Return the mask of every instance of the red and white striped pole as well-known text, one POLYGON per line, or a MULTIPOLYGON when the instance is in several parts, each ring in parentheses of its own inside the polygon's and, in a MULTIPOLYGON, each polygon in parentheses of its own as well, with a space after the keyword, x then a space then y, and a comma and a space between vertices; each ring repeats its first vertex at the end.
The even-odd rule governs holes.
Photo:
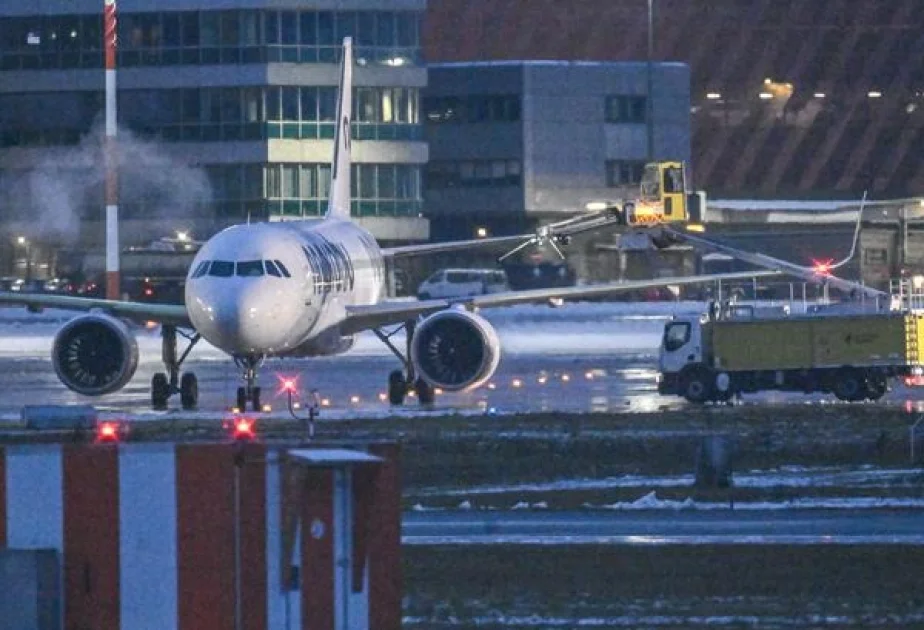
POLYGON ((118 165, 116 140, 117 132, 116 58, 117 42, 117 14, 116 0, 104 0, 105 95, 105 135, 104 150, 105 174, 106 234, 106 299, 120 299, 121 293, 119 255, 118 200, 118 165))

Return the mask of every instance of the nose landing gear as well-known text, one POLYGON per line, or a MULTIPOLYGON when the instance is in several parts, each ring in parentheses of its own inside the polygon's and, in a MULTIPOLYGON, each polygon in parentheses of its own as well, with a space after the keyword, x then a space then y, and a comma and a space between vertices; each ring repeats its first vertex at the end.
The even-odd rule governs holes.
POLYGON ((198 333, 190 335, 179 331, 182 336, 187 339, 189 343, 181 356, 177 357, 177 327, 172 325, 163 325, 161 330, 162 338, 162 359, 167 372, 158 372, 153 375, 151 385, 151 400, 152 408, 159 410, 166 409, 170 397, 175 394, 180 393, 181 405, 184 410, 194 409, 198 403, 198 385, 196 375, 191 372, 185 372, 180 379, 180 367, 201 337, 198 333))
POLYGON ((242 412, 246 410, 249 402, 253 411, 259 411, 262 409, 261 400, 261 388, 256 385, 257 377, 257 368, 262 364, 264 357, 258 357, 251 356, 247 357, 235 357, 235 363, 244 370, 243 377, 245 381, 245 385, 237 389, 236 397, 237 409, 242 412))

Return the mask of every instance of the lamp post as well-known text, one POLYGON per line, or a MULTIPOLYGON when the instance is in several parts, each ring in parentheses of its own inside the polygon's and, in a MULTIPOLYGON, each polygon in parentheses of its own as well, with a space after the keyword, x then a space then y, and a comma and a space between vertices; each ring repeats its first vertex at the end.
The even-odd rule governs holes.
POLYGON ((31 269, 32 265, 31 256, 31 245, 28 239, 23 236, 17 236, 16 241, 17 245, 23 248, 24 252, 25 272, 24 280, 27 282, 31 280, 31 269))
POLYGON ((653 115, 653 4, 654 0, 647 0, 647 67, 647 94, 646 103, 647 107, 646 118, 647 144, 647 160, 650 162, 654 160, 654 138, 653 115))

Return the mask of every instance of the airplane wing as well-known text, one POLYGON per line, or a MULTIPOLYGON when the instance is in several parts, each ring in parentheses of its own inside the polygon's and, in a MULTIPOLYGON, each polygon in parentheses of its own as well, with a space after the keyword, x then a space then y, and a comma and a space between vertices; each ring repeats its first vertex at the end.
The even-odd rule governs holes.
POLYGON ((499 245, 516 246, 514 250, 505 255, 504 258, 530 244, 540 244, 546 242, 558 243, 565 239, 584 232, 620 224, 621 220, 619 216, 607 211, 585 213, 571 218, 541 226, 534 233, 434 243, 426 243, 382 249, 382 254, 387 258, 395 258, 446 252, 499 245))
POLYGON ((470 308, 491 308, 530 303, 539 303, 557 299, 570 300, 610 296, 620 292, 672 285, 688 285, 715 281, 748 280, 757 277, 778 276, 781 272, 770 270, 759 270, 746 272, 679 277, 578 286, 503 292, 459 298, 422 300, 417 302, 392 300, 373 305, 347 307, 347 317, 340 327, 341 333, 346 335, 385 325, 402 323, 421 315, 426 315, 455 306, 470 308))
POLYGON ((831 275, 829 271, 799 265, 763 254, 741 250, 721 243, 672 228, 665 226, 661 229, 672 239, 690 244, 695 247, 728 255, 737 259, 765 269, 773 270, 802 279, 815 284, 825 284, 845 292, 874 299, 887 297, 887 293, 872 288, 857 282, 847 280, 831 275))
POLYGON ((159 304, 89 298, 52 294, 33 294, 13 292, 0 292, 0 305, 25 306, 31 309, 53 308, 76 311, 100 311, 118 317, 141 323, 151 321, 185 327, 191 326, 185 305, 159 304))

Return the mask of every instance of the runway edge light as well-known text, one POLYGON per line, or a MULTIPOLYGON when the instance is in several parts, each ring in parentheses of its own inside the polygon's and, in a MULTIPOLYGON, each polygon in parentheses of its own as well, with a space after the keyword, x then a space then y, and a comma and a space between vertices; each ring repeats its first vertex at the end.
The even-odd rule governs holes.
POLYGON ((238 417, 232 419, 226 420, 223 424, 224 429, 228 432, 231 438, 236 441, 254 441, 257 437, 256 419, 246 417, 238 417))
POLYGON ((96 429, 96 443, 116 443, 127 437, 128 431, 128 424, 117 420, 108 420, 104 421, 98 421, 96 429))

